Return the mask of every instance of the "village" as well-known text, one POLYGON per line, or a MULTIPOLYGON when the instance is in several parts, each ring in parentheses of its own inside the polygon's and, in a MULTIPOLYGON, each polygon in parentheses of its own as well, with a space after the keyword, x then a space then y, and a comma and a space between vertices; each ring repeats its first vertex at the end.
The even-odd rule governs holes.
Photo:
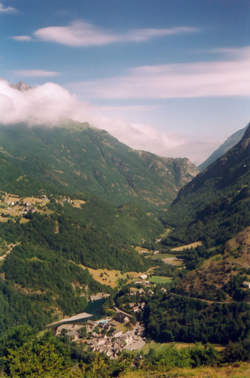
MULTIPOLYGON (((49 324, 48 327, 52 328, 55 335, 68 338, 72 341, 80 344, 93 351, 103 353, 111 358, 117 358, 121 352, 125 350, 130 351, 142 349, 146 342, 144 334, 144 326, 136 319, 138 314, 143 311, 145 304, 143 299, 145 295, 151 297, 154 293, 154 285, 147 280, 148 276, 145 274, 141 274, 129 289, 126 295, 126 304, 119 306, 115 303, 110 307, 106 317, 102 317, 96 320, 92 320, 93 315, 88 313, 83 313, 49 324)), ((91 297, 91 301, 99 301, 109 297, 109 294, 99 293, 91 297)))
MULTIPOLYGON (((122 351, 126 351, 141 350, 146 342, 144 325, 138 320, 146 305, 145 298, 153 297, 156 284, 149 281, 149 275, 142 273, 128 284, 121 301, 112 299, 106 307, 105 315, 96 319, 91 313, 83 313, 49 324, 56 336, 69 338, 73 342, 78 343, 93 351, 103 353, 109 357, 114 359, 118 357, 122 351)), ((105 299, 109 298, 110 294, 98 293, 89 298, 92 303, 96 303, 101 300, 103 304, 105 299)), ((167 293, 167 289, 164 286, 160 289, 163 293, 167 293)))
POLYGON ((55 331, 57 336, 67 336, 71 341, 86 345, 90 350, 106 354, 109 358, 117 358, 123 350, 139 350, 145 345, 144 328, 140 322, 131 323, 130 315, 118 310, 115 316, 94 321, 89 319, 83 324, 79 322, 65 323, 57 326, 55 331))
MULTIPOLYGON (((52 198, 48 198, 46 194, 42 194, 36 197, 35 196, 29 197, 21 197, 17 195, 9 193, 4 192, 0 192, 0 222, 4 223, 10 220, 16 222, 18 218, 20 223, 25 223, 29 222, 29 215, 36 213, 44 215, 49 215, 54 212, 48 208, 52 198)), ((79 199, 72 199, 66 196, 60 196, 54 200, 58 205, 64 206, 64 204, 68 204, 72 207, 79 208, 87 202, 79 199)))
POLYGON ((48 214, 52 212, 46 206, 51 202, 46 195, 42 195, 39 197, 19 197, 18 195, 7 193, 1 193, 0 206, 0 222, 7 222, 11 220, 15 222, 18 218, 21 223, 25 223, 29 221, 29 214, 33 214, 37 212, 41 214, 48 214))

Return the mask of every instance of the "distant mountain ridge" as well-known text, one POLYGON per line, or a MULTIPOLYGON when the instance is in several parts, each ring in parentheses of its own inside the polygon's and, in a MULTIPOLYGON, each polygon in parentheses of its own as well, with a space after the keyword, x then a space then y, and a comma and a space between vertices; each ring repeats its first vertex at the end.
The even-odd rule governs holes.
POLYGON ((236 145, 242 138, 247 128, 247 126, 237 131, 228 138, 227 138, 225 142, 216 149, 203 163, 199 165, 199 169, 202 171, 228 151, 230 149, 236 145))
POLYGON ((163 243, 169 247, 179 245, 184 246, 189 243, 199 241, 191 250, 182 250, 177 256, 183 259, 186 269, 186 273, 176 287, 177 292, 189 296, 217 302, 222 304, 232 301, 249 301, 250 293, 243 281, 249 281, 250 244, 250 124, 249 124, 241 141, 206 168, 181 190, 167 213, 167 224, 172 228, 163 243))
POLYGON ((202 239, 213 240, 215 244, 228 240, 246 227, 250 225, 250 128, 249 124, 241 141, 197 176, 180 191, 176 199, 173 203, 168 214, 168 220, 173 227, 178 227, 179 231, 174 235, 177 239, 189 242, 202 239))
POLYGON ((81 124, 73 122, 68 122, 59 127, 29 127, 25 125, 15 125, 10 127, 0 126, 0 189, 19 194, 31 194, 43 192, 76 194, 83 193, 90 193, 111 202, 117 206, 131 201, 140 203, 149 207, 159 208, 168 206, 176 196, 178 190, 198 173, 198 169, 187 159, 162 158, 151 153, 134 150, 121 143, 106 131, 93 128, 86 124, 81 124))

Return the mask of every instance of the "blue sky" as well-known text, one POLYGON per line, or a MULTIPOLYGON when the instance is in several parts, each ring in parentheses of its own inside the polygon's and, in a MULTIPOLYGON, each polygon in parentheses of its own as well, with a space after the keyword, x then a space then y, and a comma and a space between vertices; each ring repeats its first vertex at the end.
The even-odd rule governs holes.
MULTIPOLYGON (((44 83, 51 82, 58 84, 58 102, 63 87, 69 91, 70 100, 64 92, 62 101, 72 104, 71 94, 80 106, 85 106, 84 114, 89 121, 107 129, 120 139, 133 147, 147 149, 162 155, 187 156, 199 163, 221 142, 234 131, 244 126, 249 121, 250 67, 250 0, 73 0, 69 1, 63 0, 0 0, 0 77, 11 83, 21 80, 42 88, 40 92, 44 93, 44 83)), ((15 104, 16 95, 2 90, 2 104, 7 104, 6 95, 15 104)), ((31 101, 32 96, 26 96, 25 101, 31 101)), ((45 90, 55 93, 51 86, 45 90)))

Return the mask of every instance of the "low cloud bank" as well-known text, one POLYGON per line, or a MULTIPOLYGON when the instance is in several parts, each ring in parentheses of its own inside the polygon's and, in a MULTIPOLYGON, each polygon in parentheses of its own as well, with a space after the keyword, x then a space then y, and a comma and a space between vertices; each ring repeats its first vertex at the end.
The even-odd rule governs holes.
POLYGON ((157 154, 165 156, 178 157, 188 156, 192 161, 199 162, 207 157, 208 153, 212 151, 212 146, 208 144, 207 151, 203 144, 202 149, 204 156, 201 156, 201 149, 198 144, 190 150, 190 142, 184 138, 163 132, 150 125, 132 123, 119 119, 114 119, 104 116, 102 110, 90 105, 89 103, 81 101, 61 86, 54 83, 48 83, 32 88, 27 89, 22 91, 10 85, 7 81, 0 79, 0 124, 9 125, 19 123, 26 123, 31 126, 44 125, 48 127, 60 125, 63 121, 71 119, 75 121, 86 122, 98 128, 105 129, 122 142, 127 144, 133 148, 147 150, 157 154))

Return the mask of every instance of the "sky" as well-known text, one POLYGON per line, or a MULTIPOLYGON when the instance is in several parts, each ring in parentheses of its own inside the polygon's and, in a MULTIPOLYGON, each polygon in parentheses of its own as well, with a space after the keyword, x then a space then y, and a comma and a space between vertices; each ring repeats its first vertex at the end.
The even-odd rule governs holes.
POLYGON ((216 147, 235 131, 245 126, 250 120, 250 0, 70 0, 0 0, 0 123, 10 124, 15 122, 44 123, 58 123, 65 118, 89 122, 94 126, 106 129, 121 141, 134 148, 147 150, 163 156, 187 157, 197 164, 202 162, 216 147), (10 86, 21 80, 33 87, 24 93, 10 86))

